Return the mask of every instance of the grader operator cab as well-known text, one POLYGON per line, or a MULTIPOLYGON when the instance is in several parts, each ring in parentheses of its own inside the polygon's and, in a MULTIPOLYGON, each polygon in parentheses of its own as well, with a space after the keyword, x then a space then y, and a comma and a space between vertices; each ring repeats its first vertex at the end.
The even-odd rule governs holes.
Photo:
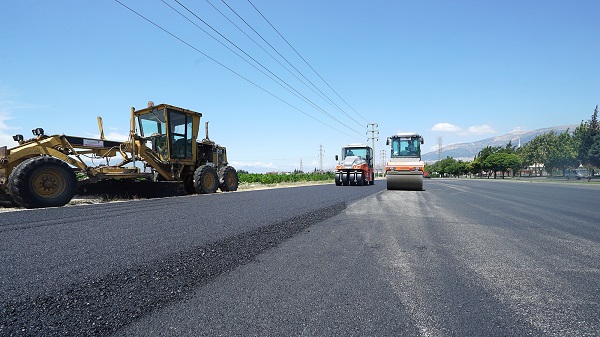
MULTIPOLYGON (((358 144, 351 144, 342 148, 341 155, 341 160, 336 167, 335 176, 335 182, 337 186, 346 185, 356 185, 361 186, 374 184, 374 178, 373 157, 372 148, 366 145, 358 144)), ((337 154, 335 158, 337 162, 339 158, 337 154)))
MULTIPOLYGON (((113 179, 155 182, 181 182, 187 193, 213 193, 219 188, 223 191, 236 191, 238 186, 237 170, 228 165, 225 147, 219 146, 208 138, 208 122, 206 126, 206 137, 201 141, 197 139, 202 114, 197 112, 165 104, 155 106, 151 101, 148 107, 137 111, 132 107, 129 139, 125 142, 109 141, 104 138, 102 119, 98 117, 100 139, 60 135, 45 135, 42 128, 33 129, 34 138, 27 140, 20 134, 12 138, 19 143, 15 148, 0 147, 0 197, 13 201, 26 208, 50 207, 62 206, 69 202, 75 194, 78 186, 113 179), (110 160, 119 155, 123 160, 117 165, 110 165, 110 160), (89 161, 103 160, 107 163, 91 167, 89 161), (87 164, 83 157, 88 157, 87 164)), ((160 183, 152 185, 160 189, 160 183)))
POLYGON ((390 161, 386 165, 387 190, 423 190, 423 181, 424 163, 421 159, 421 152, 420 145, 424 143, 422 136, 412 133, 401 133, 387 138, 386 144, 391 147, 390 161))

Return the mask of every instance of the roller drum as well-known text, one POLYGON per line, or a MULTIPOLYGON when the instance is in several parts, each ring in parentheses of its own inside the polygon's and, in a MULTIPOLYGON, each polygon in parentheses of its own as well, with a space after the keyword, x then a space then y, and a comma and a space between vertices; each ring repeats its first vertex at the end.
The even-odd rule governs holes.
POLYGON ((387 190, 410 190, 419 191, 423 190, 423 178, 422 174, 388 174, 386 179, 387 181, 387 190))

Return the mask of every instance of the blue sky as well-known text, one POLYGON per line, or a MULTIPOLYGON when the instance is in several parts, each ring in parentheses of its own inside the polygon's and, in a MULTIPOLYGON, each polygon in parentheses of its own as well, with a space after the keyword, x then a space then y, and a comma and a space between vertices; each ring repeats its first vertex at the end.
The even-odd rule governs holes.
POLYGON ((589 119, 596 104, 600 103, 600 1, 551 1, 357 1, 195 0, 179 0, 192 14, 174 0, 119 0, 125 5, 153 21, 160 29, 115 1, 41 1, 3 1, 0 36, 0 144, 13 147, 12 135, 19 133, 29 136, 31 128, 44 127, 46 133, 98 137, 96 116, 103 116, 106 138, 123 141, 129 129, 129 107, 144 108, 148 101, 172 104, 203 113, 203 121, 210 121, 210 138, 227 147, 230 161, 236 168, 253 172, 290 171, 301 167, 307 172, 319 166, 321 145, 325 170, 334 166, 334 157, 345 143, 367 143, 367 123, 378 123, 379 137, 375 152, 385 149, 385 138, 398 132, 413 131, 424 135, 426 152, 436 150, 438 137, 442 137, 444 145, 474 141, 515 131, 573 124, 589 119), (302 57, 301 59, 253 7, 252 3, 302 57), (212 34, 247 61, 216 41, 200 28, 212 34), (245 23, 261 34, 256 35, 245 23), (220 34, 236 45, 229 44, 220 34))

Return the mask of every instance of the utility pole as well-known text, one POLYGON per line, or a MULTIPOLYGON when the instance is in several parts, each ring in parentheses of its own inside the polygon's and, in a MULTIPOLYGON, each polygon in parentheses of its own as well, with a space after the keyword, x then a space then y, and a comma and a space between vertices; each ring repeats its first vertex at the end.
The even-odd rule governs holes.
POLYGON ((377 129, 378 125, 377 123, 371 123, 366 126, 371 128, 372 129, 366 132, 367 136, 371 132, 371 136, 366 139, 372 141, 372 152, 373 150, 372 157, 373 165, 374 169, 375 167, 375 140, 379 141, 379 130, 377 129))
POLYGON ((387 150, 383 149, 380 151, 381 157, 381 169, 382 175, 381 175, 383 178, 384 169, 385 171, 386 155, 386 151, 387 150))
POLYGON ((323 147, 321 144, 319 147, 319 158, 320 168, 320 172, 323 173, 323 154, 324 152, 323 147))

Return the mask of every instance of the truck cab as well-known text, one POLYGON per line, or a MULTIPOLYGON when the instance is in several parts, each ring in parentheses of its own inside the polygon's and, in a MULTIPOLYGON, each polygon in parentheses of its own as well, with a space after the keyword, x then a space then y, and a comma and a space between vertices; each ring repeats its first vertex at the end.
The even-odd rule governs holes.
POLYGON ((346 185, 374 185, 373 149, 367 145, 357 144, 350 144, 343 147, 341 151, 341 161, 337 154, 334 158, 339 162, 336 167, 335 176, 335 182, 337 186, 346 185))

